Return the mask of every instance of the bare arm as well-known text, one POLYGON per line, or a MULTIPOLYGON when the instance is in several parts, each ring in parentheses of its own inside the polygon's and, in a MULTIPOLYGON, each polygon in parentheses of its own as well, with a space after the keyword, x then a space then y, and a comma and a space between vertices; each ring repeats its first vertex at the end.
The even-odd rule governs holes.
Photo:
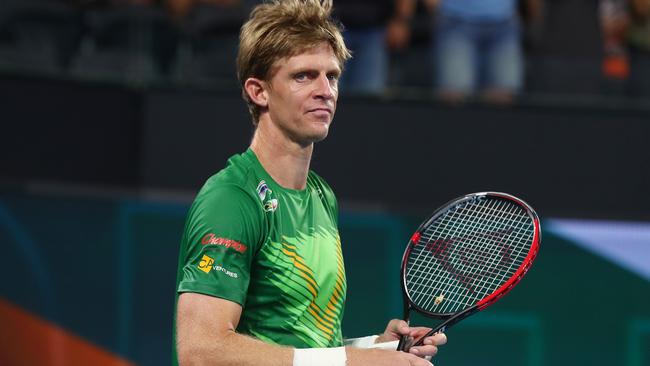
POLYGON ((292 366, 293 358, 293 348, 271 345, 235 332, 242 310, 240 305, 230 301, 205 295, 193 293, 184 293, 179 296, 177 311, 177 346, 179 365, 199 365, 280 366, 292 366))
MULTIPOLYGON (((268 344, 255 339, 235 332, 242 310, 241 306, 231 301, 195 293, 184 293, 179 296, 177 311, 177 349, 180 366, 194 365, 247 366, 292 366, 294 349, 287 347, 268 344)), ((401 352, 375 349, 365 350, 346 347, 348 366, 431 366, 429 362, 412 354, 401 352)))

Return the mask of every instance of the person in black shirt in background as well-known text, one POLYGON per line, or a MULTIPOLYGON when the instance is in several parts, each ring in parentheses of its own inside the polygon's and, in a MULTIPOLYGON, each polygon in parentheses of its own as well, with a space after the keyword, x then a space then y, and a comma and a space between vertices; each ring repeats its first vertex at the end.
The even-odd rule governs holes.
POLYGON ((352 52, 352 59, 346 64, 346 70, 341 81, 342 89, 348 92, 367 94, 379 94, 385 90, 388 78, 389 50, 401 50, 407 46, 410 36, 409 22, 415 10, 416 0, 346 0, 334 2, 334 16, 341 21, 345 29, 343 34, 346 43, 352 52))

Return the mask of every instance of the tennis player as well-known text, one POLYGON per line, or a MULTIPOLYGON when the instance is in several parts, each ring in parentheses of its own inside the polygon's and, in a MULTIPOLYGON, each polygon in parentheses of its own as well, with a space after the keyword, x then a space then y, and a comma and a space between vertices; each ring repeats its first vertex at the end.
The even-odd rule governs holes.
POLYGON ((340 333, 346 289, 346 280, 338 230, 338 206, 332 190, 325 181, 309 169, 314 143, 326 139, 336 108, 338 93, 337 83, 349 53, 343 41, 340 28, 331 18, 332 0, 273 0, 255 7, 241 30, 237 73, 256 129, 249 149, 229 159, 227 167, 208 179, 190 208, 181 245, 177 285, 176 341, 177 359, 181 365, 202 365, 383 366, 431 365, 428 360, 446 340, 444 333, 429 337, 423 346, 411 348, 408 353, 373 347, 377 344, 398 340, 401 335, 422 336, 428 328, 410 327, 402 320, 390 320, 383 334, 352 340, 347 346, 340 333))

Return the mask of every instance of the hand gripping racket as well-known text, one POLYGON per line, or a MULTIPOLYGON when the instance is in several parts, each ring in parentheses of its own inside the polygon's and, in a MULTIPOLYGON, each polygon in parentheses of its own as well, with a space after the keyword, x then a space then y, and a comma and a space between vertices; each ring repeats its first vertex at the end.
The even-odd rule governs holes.
POLYGON ((509 194, 493 192, 474 193, 454 200, 437 210, 420 226, 410 239, 402 260, 401 281, 404 299, 404 318, 408 323, 410 310, 415 310, 426 316, 444 321, 416 342, 403 336, 396 349, 406 351, 412 346, 421 346, 424 338, 443 331, 463 319, 491 305, 514 287, 527 272, 536 256, 541 239, 540 223, 537 215, 531 207, 523 201, 509 194))

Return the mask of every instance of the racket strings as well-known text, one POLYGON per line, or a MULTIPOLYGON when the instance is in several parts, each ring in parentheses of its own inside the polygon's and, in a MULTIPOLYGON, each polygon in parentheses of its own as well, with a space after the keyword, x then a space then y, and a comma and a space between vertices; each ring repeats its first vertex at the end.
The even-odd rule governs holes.
MULTIPOLYGON (((454 303, 460 304, 460 306, 464 306, 472 304, 477 299, 476 294, 483 290, 491 290, 486 288, 476 281, 479 280, 485 275, 477 272, 467 274, 464 264, 457 268, 449 267, 448 265, 443 268, 452 274, 455 280, 460 281, 465 287, 464 292, 457 293, 456 296, 458 301, 448 297, 449 301, 445 302, 446 306, 448 307, 454 303)), ((441 282, 442 287, 441 292, 444 293, 449 293, 452 289, 449 288, 455 283, 449 276, 445 282, 441 282)), ((467 250, 462 255, 467 257, 469 252, 469 260, 467 260, 468 266, 473 262, 477 261, 476 254, 479 251, 471 250, 467 250), (471 258, 473 256, 476 258, 471 258)), ((422 305, 429 308, 434 297, 428 296, 428 301, 422 305)), ((501 262, 496 268, 503 270, 503 265, 501 262)), ((510 255, 507 253, 502 253, 501 257, 503 258, 510 255)), ((423 294, 427 294, 430 291, 422 291, 423 294)), ((493 266, 495 264, 487 264, 493 266)), ((418 301, 422 301, 418 297, 418 301)), ((489 258, 493 261, 495 259, 489 258)))
MULTIPOLYGON (((476 296, 470 297, 472 295, 480 294, 480 290, 489 291, 494 289, 483 286, 479 281, 479 283, 475 282, 485 278, 485 273, 481 276, 475 277, 471 274, 465 277, 460 277, 459 273, 467 272, 469 266, 476 263, 476 258, 472 258, 474 259, 466 261, 467 265, 462 265, 455 271, 451 274, 455 274, 456 279, 461 281, 465 287, 465 291, 458 294, 459 300, 464 300, 463 305, 471 305, 478 299, 476 296), (467 279, 469 276, 469 282, 467 279)), ((468 246, 469 249, 461 252, 460 256, 467 256, 467 252, 475 254, 480 253, 480 251, 474 250, 472 247, 477 244, 481 245, 481 242, 485 243, 486 240, 494 235, 487 235, 483 237, 483 239, 475 242, 473 246, 468 246)), ((452 282, 448 278, 447 280, 446 287, 442 287, 442 291, 449 291, 452 282)), ((507 253, 500 253, 502 259, 511 256, 507 253)), ((488 206, 484 213, 489 214, 492 209, 493 208, 488 206)), ((500 264, 495 269, 503 269, 503 265, 499 261, 500 264)), ((497 229, 494 227, 485 227, 483 224, 483 229, 497 229)), ((428 302, 423 304, 426 306, 430 305, 431 297, 428 302)), ((481 274, 480 268, 478 272, 474 271, 473 274, 481 274)), ((492 259, 497 258, 493 255, 498 253, 492 253, 492 259)), ((495 250, 488 248, 488 252, 492 252, 495 250)), ((467 241, 467 238, 462 238, 466 241, 467 241)), ((447 303, 447 307, 451 304, 447 303)), ((444 268, 449 270, 449 267, 444 268)))
POLYGON ((409 255, 406 271, 406 287, 413 302, 427 311, 438 313, 454 312, 470 306, 496 290, 511 277, 521 265, 529 251, 525 244, 532 242, 534 226, 526 210, 507 200, 479 197, 463 203, 434 220, 424 231, 419 241, 409 255))
MULTIPOLYGON (((428 283, 433 279, 440 282, 440 289, 439 296, 443 296, 446 292, 449 301, 445 301, 445 306, 448 307, 455 303, 459 306, 466 306, 475 302, 477 293, 474 288, 475 274, 471 273, 467 274, 466 268, 469 264, 452 267, 450 263, 449 253, 445 253, 444 258, 440 258, 434 251, 434 257, 439 259, 444 265, 435 273, 429 265, 423 270, 429 272, 428 283), (442 280, 433 277, 441 274, 441 269, 452 275, 450 276, 442 277, 442 280), (464 288, 459 289, 452 286, 458 286, 459 281, 464 288)), ((483 223, 485 219, 490 219, 490 215, 494 209, 494 205, 490 206, 483 206, 476 210, 467 210, 462 207, 452 214, 447 216, 447 220, 441 220, 440 230, 438 230, 438 235, 444 237, 453 232, 456 237, 453 241, 463 240, 472 244, 471 235, 468 239, 468 233, 474 229, 463 220, 463 215, 467 216, 466 219, 475 219, 480 218, 481 220, 473 222, 483 223)), ((430 296, 425 297, 426 302, 422 302, 423 295, 430 295, 428 291, 421 291, 420 297, 416 300, 421 302, 423 307, 431 308, 431 302, 441 301, 445 298, 430 296)), ((478 242, 474 241, 473 245, 466 245, 466 249, 461 255, 467 256, 468 252, 473 252, 474 255, 479 252, 474 248, 478 242)), ((429 243, 431 239, 436 233, 436 230, 428 230, 433 232, 427 236, 425 231, 425 238, 429 243)), ((483 229, 495 229, 484 225, 477 225, 483 229)), ((477 258, 472 258, 465 263, 470 263, 477 258)), ((482 236, 484 239, 492 235, 482 236)), ((425 249, 422 249, 420 253, 421 255, 425 249)))
MULTIPOLYGON (((471 239, 471 237, 463 237, 461 232, 456 227, 452 228, 447 224, 450 222, 458 222, 458 216, 463 214, 462 208, 452 214, 443 218, 438 226, 438 231, 435 226, 431 226, 425 231, 425 235, 422 237, 424 241, 429 243, 427 246, 420 246, 420 250, 418 253, 418 258, 415 260, 419 260, 421 255, 428 252, 425 251, 427 250, 431 251, 433 249, 434 256, 445 250, 436 249, 435 245, 431 247, 430 243, 435 234, 439 237, 447 237, 451 234, 460 235, 452 240, 454 241, 471 239)), ((476 226, 483 230, 487 230, 488 228, 482 224, 476 225, 476 226)), ((478 251, 473 251, 474 256, 480 256, 478 251)), ((443 244, 450 243, 443 239, 442 240, 443 244)), ((466 252, 472 252, 470 247, 466 252)), ((465 225, 466 232, 469 227, 465 225)), ((454 225, 458 226, 462 227, 462 225, 454 225)))
MULTIPOLYGON (((459 294, 461 298, 465 297, 465 304, 469 300, 473 300, 473 298, 468 299, 467 293, 468 291, 474 293, 475 291, 470 287, 469 287, 467 282, 464 283, 466 289, 465 293, 461 293, 459 294)), ((476 253, 480 253, 480 251, 472 250, 470 246, 469 249, 460 254, 467 256, 467 253, 476 257, 476 253)), ((455 273, 456 275, 456 279, 459 279, 458 273, 462 273, 465 269, 462 264, 455 273)), ((480 240, 476 243, 484 242, 493 235, 487 235, 482 237, 483 240, 480 240)), ((487 210, 483 210, 484 213, 489 214, 492 208, 488 206, 487 210)), ((447 284, 447 288, 441 289, 444 291, 448 291, 450 282, 448 278, 447 284)), ((468 263, 476 262, 476 258, 473 258, 473 260, 467 260, 468 263)), ((489 229, 491 228, 481 225, 483 229, 489 229)), ((423 305, 427 306, 430 305, 426 303, 423 305)), ((467 237, 462 239, 467 240, 467 237)), ((465 278, 460 278, 461 281, 465 278)), ((476 288, 476 283, 473 284, 476 288)), ((494 249, 490 250, 494 252, 494 249)), ((504 255, 501 256, 503 259, 504 255)), ((469 285, 472 285, 470 282, 469 285)), ((502 265, 499 267, 503 267, 502 265)), ((476 280, 475 278, 472 280, 476 280)), ((482 278, 478 278, 479 280, 482 278)))

